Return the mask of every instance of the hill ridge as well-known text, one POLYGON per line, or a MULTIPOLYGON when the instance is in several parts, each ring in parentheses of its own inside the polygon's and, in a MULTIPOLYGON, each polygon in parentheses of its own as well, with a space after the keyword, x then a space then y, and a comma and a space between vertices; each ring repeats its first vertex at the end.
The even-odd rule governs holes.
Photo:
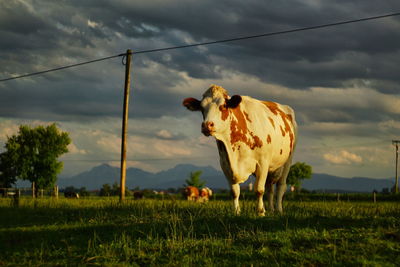
MULTIPOLYGON (((213 188, 229 189, 228 183, 222 172, 211 166, 198 166, 191 164, 178 164, 172 168, 154 173, 148 172, 138 168, 127 168, 126 186, 130 189, 137 187, 141 188, 164 189, 182 187, 188 177, 190 172, 199 170, 203 171, 201 179, 206 181, 207 186, 213 188)), ((314 173, 312 179, 304 180, 302 187, 309 190, 319 190, 359 192, 372 192, 373 190, 382 191, 383 188, 392 188, 394 179, 383 179, 359 177, 345 178, 327 174, 322 174, 314 173)), ((101 164, 89 170, 68 178, 59 178, 58 183, 61 189, 67 186, 85 187, 89 190, 93 190, 100 189, 103 184, 108 183, 108 184, 119 183, 119 168, 111 166, 107 164, 101 164)), ((254 181, 254 177, 248 180, 254 181)))

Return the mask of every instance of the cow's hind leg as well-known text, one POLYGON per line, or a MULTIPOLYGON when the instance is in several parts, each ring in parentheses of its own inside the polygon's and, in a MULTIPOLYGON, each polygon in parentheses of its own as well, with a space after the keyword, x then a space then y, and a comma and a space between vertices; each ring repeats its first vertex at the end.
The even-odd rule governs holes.
POLYGON ((240 186, 237 182, 236 184, 231 184, 232 195, 234 200, 234 206, 235 214, 238 215, 240 214, 239 198, 240 194, 240 186))
POLYGON ((276 203, 276 208, 281 214, 283 211, 282 203, 283 201, 283 197, 286 191, 287 187, 286 181, 291 165, 291 157, 285 164, 282 168, 281 176, 280 177, 276 185, 277 188, 276 189, 277 196, 276 203))
POLYGON ((266 187, 267 191, 267 195, 268 205, 269 210, 273 212, 274 210, 274 184, 270 183, 267 183, 266 187))

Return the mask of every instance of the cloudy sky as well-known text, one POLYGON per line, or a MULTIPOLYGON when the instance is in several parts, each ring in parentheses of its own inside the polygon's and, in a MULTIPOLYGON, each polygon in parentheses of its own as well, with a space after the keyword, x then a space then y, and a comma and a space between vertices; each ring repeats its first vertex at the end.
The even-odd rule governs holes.
MULTIPOLYGON (((300 135, 295 160, 311 164, 315 172, 348 177, 394 177, 394 150, 391 139, 400 139, 400 16, 389 18, 250 40, 160 52, 134 55, 132 69, 132 86, 129 118, 128 165, 154 172, 170 168, 180 163, 219 166, 215 141, 200 134, 201 115, 187 111, 180 103, 186 97, 200 97, 210 84, 217 84, 227 89, 231 95, 240 94, 290 105, 296 112, 300 135)), ((152 1, 118 0, 55 1, 51 0, 0 0, 0 79, 124 53, 128 48, 137 51, 252 35, 400 12, 400 2, 396 0, 379 1, 371 0, 294 0, 290 1, 232 0, 190 0, 152 1)), ((56 122, 61 129, 69 132, 73 141, 69 153, 62 157, 65 164, 63 176, 73 175, 102 163, 119 166, 124 70, 120 57, 109 60, 56 72, 0 83, 0 145, 2 150, 7 137, 16 133, 20 124, 38 125, 56 122)))

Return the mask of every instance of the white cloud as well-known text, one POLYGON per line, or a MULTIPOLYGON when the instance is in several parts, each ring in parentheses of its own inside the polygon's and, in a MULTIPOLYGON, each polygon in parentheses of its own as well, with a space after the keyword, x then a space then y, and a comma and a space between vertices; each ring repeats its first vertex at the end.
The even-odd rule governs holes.
POLYGON ((363 161, 362 157, 353 153, 349 152, 346 150, 342 150, 338 153, 325 153, 323 156, 325 160, 331 163, 335 164, 339 164, 339 165, 343 164, 347 165, 354 164, 359 164, 363 162, 363 161))
POLYGON ((12 136, 12 135, 17 133, 18 131, 19 126, 11 121, 9 120, 4 121, 0 122, 0 141, 1 143, 5 143, 8 137, 12 136))
POLYGON ((109 155, 116 154, 120 153, 121 149, 121 138, 117 137, 118 136, 107 135, 105 136, 101 136, 96 142, 99 147, 103 152, 108 154, 109 155))
POLYGON ((155 148, 157 152, 161 153, 161 155, 169 157, 182 156, 187 156, 191 155, 191 151, 189 147, 185 147, 184 144, 180 144, 176 142, 165 142, 159 141, 154 144, 154 148, 155 148))
POLYGON ((174 136, 167 130, 163 129, 159 131, 159 133, 158 131, 156 135, 159 137, 163 138, 168 139, 172 138, 174 136))
POLYGON ((68 152, 72 154, 85 155, 87 154, 87 151, 83 149, 79 149, 74 143, 70 143, 68 146, 68 152))
POLYGON ((99 26, 100 24, 94 21, 91 21, 89 18, 87 21, 87 25, 92 28, 100 27, 99 26))

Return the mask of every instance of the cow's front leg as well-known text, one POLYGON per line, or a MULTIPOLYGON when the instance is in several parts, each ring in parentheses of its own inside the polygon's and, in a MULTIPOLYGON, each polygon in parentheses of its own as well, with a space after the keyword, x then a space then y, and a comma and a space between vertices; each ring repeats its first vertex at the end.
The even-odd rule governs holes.
POLYGON ((238 215, 240 214, 239 198, 240 194, 240 185, 237 183, 231 185, 232 194, 234 201, 234 206, 235 214, 238 215))
POLYGON ((257 197, 257 211, 259 216, 265 216, 265 211, 263 199, 265 188, 266 177, 260 174, 260 176, 257 175, 256 181, 254 189, 257 197))

